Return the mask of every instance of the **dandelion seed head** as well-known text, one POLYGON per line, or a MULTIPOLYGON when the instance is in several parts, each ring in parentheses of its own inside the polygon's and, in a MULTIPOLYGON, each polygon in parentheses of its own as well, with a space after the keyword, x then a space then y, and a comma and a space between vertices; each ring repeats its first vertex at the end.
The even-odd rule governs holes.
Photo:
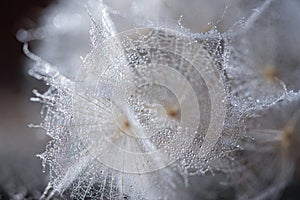
MULTIPOLYGON (((256 47, 260 46, 261 35, 268 35, 271 31, 253 27, 263 12, 272 6, 272 0, 268 0, 252 14, 245 23, 245 29, 221 34, 216 26, 205 33, 193 33, 181 23, 174 25, 168 19, 166 25, 153 18, 150 12, 140 18, 142 9, 138 3, 132 5, 133 14, 115 11, 101 1, 91 0, 85 6, 78 2, 76 9, 71 8, 67 14, 55 13, 51 20, 51 27, 55 28, 60 35, 66 36, 78 26, 83 27, 90 26, 90 29, 84 28, 71 37, 76 40, 85 29, 83 42, 89 37, 89 49, 86 45, 80 52, 67 51, 71 56, 70 64, 65 58, 66 54, 61 53, 62 62, 49 63, 43 59, 53 60, 47 54, 36 56, 25 47, 25 53, 36 62, 35 66, 31 68, 30 74, 51 86, 45 94, 35 93, 35 100, 44 104, 45 112, 44 120, 40 125, 52 139, 47 146, 45 152, 39 156, 43 161, 43 165, 50 165, 50 182, 42 198, 51 198, 55 193, 73 199, 116 199, 121 198, 144 199, 175 199, 190 198, 190 180, 199 179, 199 186, 207 187, 208 183, 203 178, 218 180, 207 175, 222 175, 234 179, 233 184, 240 199, 260 196, 264 197, 275 194, 274 189, 280 189, 286 184, 280 181, 289 176, 293 167, 294 159, 288 159, 287 165, 283 164, 287 156, 283 151, 289 152, 297 127, 284 122, 290 117, 277 119, 280 123, 285 125, 280 128, 276 126, 277 122, 271 114, 274 109, 277 114, 286 109, 285 104, 296 101, 296 95, 288 91, 284 82, 280 80, 282 73, 277 68, 277 63, 273 62, 275 53, 267 50, 275 49, 274 36, 270 37, 268 45, 256 52, 256 47), (59 69, 73 63, 72 76, 66 71, 59 69), (262 163, 267 159, 274 168, 261 169, 262 163), (113 19, 119 18, 128 22, 120 27, 113 19), (72 60, 80 54, 84 57, 79 62, 72 60), (273 172, 279 172, 280 176, 275 177, 273 172), (75 21, 66 20, 71 16, 75 21), (128 29, 133 25, 134 29, 128 29)), ((151 6, 156 8, 161 2, 155 2, 151 6)), ((71 5, 65 3, 66 10, 71 5)), ((20 38, 28 37, 21 33, 20 38)))

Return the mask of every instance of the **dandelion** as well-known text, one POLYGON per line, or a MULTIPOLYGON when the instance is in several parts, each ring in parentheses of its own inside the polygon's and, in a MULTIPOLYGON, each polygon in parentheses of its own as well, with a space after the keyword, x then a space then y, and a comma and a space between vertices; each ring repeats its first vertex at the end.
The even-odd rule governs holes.
MULTIPOLYGON (((29 51, 27 42, 24 46, 24 53, 35 62, 29 73, 37 79, 45 81, 51 88, 44 94, 34 91, 35 97, 31 100, 43 103, 45 112, 44 122, 37 126, 43 128, 52 139, 47 146, 45 152, 39 155, 45 165, 50 165, 50 181, 41 199, 49 199, 56 195, 74 199, 190 199, 194 197, 189 191, 196 186, 190 186, 191 180, 196 177, 198 185, 204 188, 208 185, 204 177, 213 182, 217 180, 219 174, 225 182, 224 175, 234 182, 228 182, 237 189, 237 198, 263 198, 277 195, 276 189, 282 189, 293 170, 298 114, 287 110, 288 115, 279 120, 285 125, 281 128, 266 126, 278 124, 271 113, 275 110, 277 114, 291 106, 298 107, 298 94, 288 91, 277 70, 271 63, 264 68, 257 64, 256 55, 249 50, 251 46, 247 34, 254 26, 263 13, 274 5, 274 1, 268 0, 249 17, 242 31, 221 33, 215 29, 199 34, 192 33, 179 23, 179 26, 165 25, 150 19, 132 19, 131 15, 119 12, 106 5, 102 1, 90 0, 86 6, 85 15, 79 14, 84 6, 76 1, 76 8, 70 8, 77 13, 57 14, 53 17, 53 23, 59 32, 75 31, 74 27, 91 25, 89 32, 91 49, 83 48, 86 55, 81 61, 76 60, 81 51, 70 51, 72 66, 71 74, 61 68, 71 64, 65 61, 51 64, 29 51), (113 18, 131 19, 134 24, 143 26, 118 33, 118 28, 113 18), (263 160, 269 160, 275 167, 271 170, 261 170, 263 160), (69 22, 64 18, 70 15, 77 20, 69 22), (281 173, 278 179, 274 176, 277 172, 281 173), (244 41, 239 43, 234 39, 240 39, 244 41), (236 174, 241 175, 236 182, 236 174), (253 157, 253 151, 259 155, 253 157)), ((132 10, 139 11, 136 3, 132 10)), ((30 36, 22 41, 30 41, 30 36)), ((65 7, 73 6, 66 3, 65 7)))
POLYGON ((299 141, 299 136, 297 132, 299 123, 299 94, 290 92, 281 101, 264 110, 258 111, 252 117, 248 117, 246 126, 248 139, 242 141, 243 151, 239 152, 239 153, 243 154, 236 158, 239 163, 236 171, 239 175, 238 184, 241 184, 240 191, 240 198, 254 198, 263 199, 271 197, 276 198, 280 192, 293 175, 293 170, 295 167, 295 162, 298 158, 296 147, 299 141))

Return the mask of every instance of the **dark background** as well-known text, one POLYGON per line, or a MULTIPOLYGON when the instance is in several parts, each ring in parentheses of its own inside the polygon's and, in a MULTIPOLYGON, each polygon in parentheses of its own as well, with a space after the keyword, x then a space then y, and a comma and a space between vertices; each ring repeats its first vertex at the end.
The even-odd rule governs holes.
POLYGON ((50 0, 2 0, 0 4, 1 10, 1 25, 0 48, 1 62, 0 85, 1 89, 6 89, 8 88, 16 91, 21 89, 22 83, 24 78, 23 75, 22 60, 23 56, 22 49, 22 44, 16 40, 15 36, 18 29, 22 27, 34 26, 37 21, 39 14, 42 10, 44 8, 52 2, 54 2, 50 0))
MULTIPOLYGON (((8 198, 6 192, 6 187, 2 186, 9 180, 18 181, 18 177, 10 179, 9 176, 19 176, 24 173, 32 174, 35 179, 45 179, 46 175, 41 173, 41 164, 35 156, 29 156, 25 153, 21 154, 19 148, 23 148, 21 151, 26 152, 30 152, 29 155, 34 155, 44 148, 46 142, 36 146, 28 147, 29 142, 18 148, 15 146, 20 146, 18 138, 32 140, 34 135, 29 135, 31 131, 27 129, 26 124, 32 120, 27 118, 27 109, 19 109, 19 103, 30 107, 29 99, 23 99, 27 97, 34 82, 34 80, 25 75, 24 63, 25 57, 22 51, 22 44, 16 40, 16 33, 19 28, 24 27, 32 27, 36 26, 38 17, 42 10, 53 1, 49 0, 1 0, 0 6, 1 10, 0 53, 0 62, 1 66, 0 79, 0 138, 0 146, 0 160, 0 199, 4 199, 8 198), (2 170, 6 167, 12 169, 10 172, 2 170), (8 179, 2 178, 6 175, 8 179), (35 164, 27 164, 30 162, 35 164), (20 167, 15 167, 16 164, 20 167), (7 146, 2 144, 8 144, 7 146), (10 147, 12 149, 6 149, 10 147)), ((295 179, 285 190, 281 199, 285 200, 292 199, 300 199, 300 174, 298 169, 295 175, 295 179)), ((37 187, 41 191, 45 185, 45 181, 37 181, 33 187, 37 187)), ((20 178, 20 184, 26 184, 24 180, 20 178)), ((32 198, 27 194, 26 198, 32 198)))
POLYGON ((40 122, 39 112, 42 106, 30 102, 28 97, 32 96, 31 91, 35 87, 42 84, 27 75, 25 64, 26 59, 22 51, 22 44, 18 42, 15 35, 20 28, 28 28, 37 26, 37 20, 40 13, 46 6, 50 4, 51 0, 0 0, 1 27, 0 34, 0 129, 0 200, 16 199, 38 199, 46 185, 48 178, 48 174, 42 172, 41 162, 35 154, 42 153, 49 138, 41 134, 38 135, 39 130, 35 130, 28 128, 28 123, 40 122))

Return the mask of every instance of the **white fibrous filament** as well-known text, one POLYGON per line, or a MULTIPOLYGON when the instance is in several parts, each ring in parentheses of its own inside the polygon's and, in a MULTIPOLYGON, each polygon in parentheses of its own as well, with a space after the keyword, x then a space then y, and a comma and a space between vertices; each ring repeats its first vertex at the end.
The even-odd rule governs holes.
MULTIPOLYGON (((44 153, 38 155, 42 160, 43 166, 49 166, 50 174, 49 184, 40 199, 62 198, 71 199, 218 199, 221 188, 227 194, 236 193, 228 198, 245 199, 257 198, 262 199, 277 197, 291 177, 297 157, 297 145, 299 141, 300 96, 291 85, 287 87, 270 55, 266 60, 251 51, 251 33, 268 10, 272 9, 275 1, 267 0, 258 7, 250 17, 229 31, 219 32, 216 26, 204 33, 195 33, 184 27, 181 22, 174 25, 158 22, 148 17, 149 13, 142 17, 142 3, 133 2, 131 14, 115 10, 101 1, 90 0, 85 2, 74 1, 74 4, 61 2, 62 8, 50 12, 49 17, 54 22, 44 27, 45 41, 37 50, 37 56, 28 49, 28 42, 34 39, 34 30, 29 30, 24 34, 19 33, 19 37, 24 43, 24 53, 35 62, 28 73, 49 85, 49 90, 42 94, 35 90, 32 100, 43 103, 44 119, 38 127, 43 128, 51 139, 44 153), (121 26, 117 21, 134 25, 121 26), (68 45, 63 46, 64 39, 68 45), (51 50, 46 50, 48 45, 51 50)), ((161 1, 155 1, 151 6, 162 5, 161 1)), ((272 44, 264 48, 273 48, 272 44)))

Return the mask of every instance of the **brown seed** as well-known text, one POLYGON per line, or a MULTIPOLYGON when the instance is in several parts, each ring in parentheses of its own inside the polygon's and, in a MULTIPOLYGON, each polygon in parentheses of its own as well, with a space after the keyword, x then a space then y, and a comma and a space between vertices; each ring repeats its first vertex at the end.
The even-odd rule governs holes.
POLYGON ((121 126, 125 129, 129 129, 130 127, 130 122, 129 124, 128 120, 126 120, 123 122, 123 126, 121 126))
POLYGON ((179 113, 177 109, 171 109, 167 110, 167 115, 172 118, 176 118, 177 117, 179 113))
POLYGON ((290 145, 292 141, 293 137, 294 127, 289 125, 288 125, 283 129, 282 144, 285 148, 291 147, 290 146, 290 145))
POLYGON ((267 64, 264 69, 263 74, 266 79, 272 81, 274 81, 276 77, 278 77, 279 74, 278 71, 275 66, 271 64, 267 64))

